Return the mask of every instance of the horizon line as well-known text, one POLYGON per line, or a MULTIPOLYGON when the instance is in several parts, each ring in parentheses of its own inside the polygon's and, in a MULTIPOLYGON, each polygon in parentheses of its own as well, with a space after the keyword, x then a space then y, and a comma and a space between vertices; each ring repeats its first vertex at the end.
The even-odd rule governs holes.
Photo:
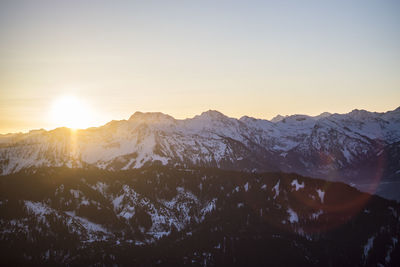
POLYGON ((63 128, 65 128, 74 131, 91 129, 92 128, 97 128, 102 127, 113 121, 127 121, 131 119, 134 115, 138 113, 143 114, 162 114, 170 117, 177 121, 181 121, 193 119, 205 113, 210 112, 217 112, 228 118, 239 120, 245 117, 272 122, 276 118, 280 116, 284 118, 295 116, 306 116, 312 118, 314 118, 327 113, 330 115, 334 115, 336 114, 341 115, 345 115, 350 113, 354 111, 364 111, 372 113, 382 114, 395 111, 400 109, 400 104, 397 108, 391 109, 381 112, 371 111, 363 109, 359 109, 355 108, 350 111, 345 113, 341 113, 325 111, 317 115, 313 115, 296 113, 297 114, 284 115, 278 114, 271 118, 272 119, 259 118, 246 115, 242 115, 241 117, 233 117, 226 115, 222 112, 215 109, 209 109, 191 117, 188 117, 180 119, 166 113, 158 111, 150 111, 144 112, 140 111, 136 111, 130 115, 128 119, 113 119, 99 125, 90 126, 85 128, 74 128, 65 126, 61 126, 53 128, 48 128, 44 127, 40 128, 34 128, 24 131, 20 131, 4 133, 0 133, 0 136, 10 135, 17 134, 27 134, 34 131, 46 131, 48 132, 63 128))

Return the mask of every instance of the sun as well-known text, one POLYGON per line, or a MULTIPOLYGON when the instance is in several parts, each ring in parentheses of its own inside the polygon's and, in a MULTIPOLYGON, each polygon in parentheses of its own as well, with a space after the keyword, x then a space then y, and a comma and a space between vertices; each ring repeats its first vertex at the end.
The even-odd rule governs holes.
POLYGON ((55 99, 52 105, 51 110, 51 115, 53 123, 58 127, 66 127, 74 129, 80 129, 89 127, 92 121, 92 113, 88 105, 82 100, 74 96, 62 96, 55 99))

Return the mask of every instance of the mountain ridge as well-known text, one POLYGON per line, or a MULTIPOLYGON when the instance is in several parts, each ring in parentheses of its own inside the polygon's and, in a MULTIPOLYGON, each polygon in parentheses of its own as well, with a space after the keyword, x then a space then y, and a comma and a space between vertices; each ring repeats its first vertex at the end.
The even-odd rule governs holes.
MULTIPOLYGON (((98 126, 91 126, 87 128, 83 128, 75 129, 73 130, 84 130, 102 127, 110 123, 115 122, 128 121, 135 118, 136 116, 140 116, 157 115, 163 116, 171 118, 176 121, 181 121, 190 120, 200 116, 203 114, 212 113, 214 112, 220 114, 225 117, 228 118, 239 120, 246 118, 265 121, 276 122, 280 121, 285 118, 295 116, 302 116, 319 119, 320 118, 328 117, 332 115, 341 115, 350 114, 353 112, 361 112, 365 111, 369 113, 373 113, 382 115, 396 112, 400 112, 400 106, 397 108, 383 112, 375 112, 369 111, 362 109, 354 109, 347 113, 339 113, 323 112, 318 115, 297 114, 287 115, 283 115, 285 116, 279 114, 269 120, 264 118, 258 118, 246 115, 244 115, 238 118, 228 116, 217 110, 210 109, 201 113, 200 115, 195 115, 190 118, 177 119, 170 115, 162 112, 157 112, 153 111, 149 112, 135 111, 128 119, 114 120, 109 121, 102 125, 98 126)), ((16 132, 0 133, 0 137, 5 136, 23 134, 31 133, 32 132, 51 131, 55 130, 59 128, 65 128, 72 129, 65 126, 61 126, 56 128, 47 130, 43 128, 32 129, 27 132, 16 132)))
MULTIPOLYGON (((215 110, 209 110, 191 118, 179 120, 160 112, 141 113, 136 111, 128 120, 112 121, 102 126, 74 131, 64 127, 48 131, 42 130, 35 130, 25 134, 0 135, 0 174, 5 175, 25 168, 42 166, 55 167, 63 166, 78 167, 88 165, 111 170, 139 168, 149 164, 157 164, 186 167, 196 166, 251 171, 277 171, 294 172, 304 175, 333 180, 338 180, 357 185, 372 183, 377 183, 376 178, 378 172, 383 172, 379 180, 386 181, 400 181, 399 145, 400 139, 400 107, 392 111, 379 113, 356 109, 346 114, 331 114, 323 113, 317 116, 295 115, 283 117, 275 122, 243 116, 239 119, 229 117, 215 110)), ((380 185, 376 184, 374 191, 380 185)))

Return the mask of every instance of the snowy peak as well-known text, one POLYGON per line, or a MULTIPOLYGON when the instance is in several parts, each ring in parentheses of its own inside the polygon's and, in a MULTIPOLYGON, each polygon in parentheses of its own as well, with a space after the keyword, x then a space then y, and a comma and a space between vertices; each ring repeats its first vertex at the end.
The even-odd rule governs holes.
POLYGON ((308 121, 315 121, 314 118, 307 115, 295 114, 296 115, 287 116, 283 119, 277 122, 278 123, 294 123, 308 121))
POLYGON ((400 107, 398 107, 398 108, 392 111, 389 111, 383 114, 382 117, 383 119, 388 120, 393 120, 399 122, 400 122, 400 107))
POLYGON ((253 122, 258 120, 252 117, 246 116, 242 116, 239 120, 245 123, 249 122, 253 122))
POLYGON ((188 132, 193 133, 197 132, 198 134, 202 134, 206 133, 215 134, 222 136, 227 136, 232 137, 236 135, 241 131, 240 126, 241 123, 238 119, 230 118, 220 112, 213 110, 208 111, 204 112, 200 115, 195 116, 191 119, 187 119, 183 121, 183 128, 188 132))
POLYGON ((291 115, 287 116, 283 116, 279 114, 273 118, 272 117, 271 122, 276 123, 283 121, 287 119, 291 119, 299 121, 307 119, 312 119, 316 120, 328 117, 332 115, 332 114, 328 112, 324 112, 319 115, 313 117, 311 116, 300 114, 291 115))
POLYGON ((175 119, 171 116, 160 112, 145 112, 145 113, 137 111, 129 118, 129 121, 134 122, 143 122, 151 124, 170 123, 174 123, 175 119))
POLYGON ((348 116, 354 119, 361 120, 365 120, 370 119, 376 117, 376 113, 369 112, 365 110, 361 110, 355 109, 348 114, 348 116))
POLYGON ((328 117, 332 115, 332 114, 328 112, 325 112, 321 113, 321 114, 314 117, 316 119, 320 119, 328 117))
POLYGON ((271 122, 278 122, 284 119, 285 117, 279 114, 276 116, 272 119, 271 118, 271 122))
POLYGON ((209 120, 209 121, 220 120, 224 120, 229 119, 227 116, 220 112, 215 110, 209 110, 207 111, 200 114, 202 115, 195 116, 194 119, 209 120))

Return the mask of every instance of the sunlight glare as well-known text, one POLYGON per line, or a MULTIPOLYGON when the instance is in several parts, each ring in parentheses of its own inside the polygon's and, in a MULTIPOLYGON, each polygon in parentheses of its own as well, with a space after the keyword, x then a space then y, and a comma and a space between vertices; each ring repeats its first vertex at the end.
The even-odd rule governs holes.
POLYGON ((92 122, 92 116, 91 111, 87 104, 80 99, 73 96, 63 96, 58 98, 53 102, 51 112, 52 120, 56 127, 66 127, 74 129, 80 129, 90 127, 92 122))

